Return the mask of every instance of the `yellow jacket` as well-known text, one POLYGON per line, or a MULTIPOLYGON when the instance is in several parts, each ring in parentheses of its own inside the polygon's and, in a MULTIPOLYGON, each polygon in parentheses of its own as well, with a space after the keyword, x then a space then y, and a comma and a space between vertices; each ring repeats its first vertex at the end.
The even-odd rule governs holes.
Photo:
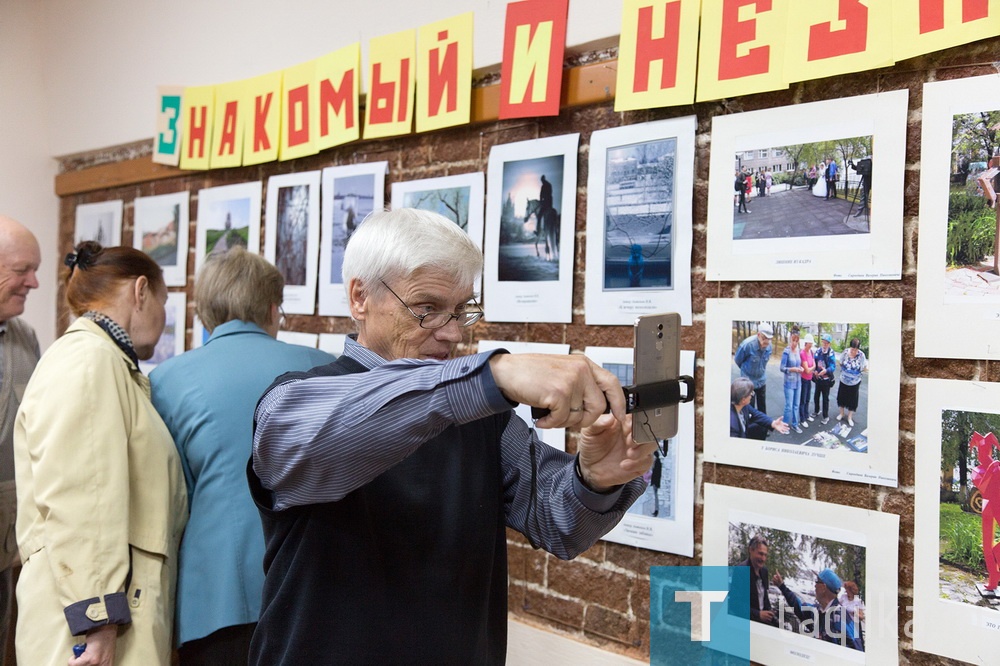
POLYGON ((17 591, 19 613, 16 638, 17 662, 31 665, 64 664, 72 655, 73 635, 108 622, 120 625, 115 664, 145 666, 170 663, 178 545, 187 516, 187 501, 182 469, 176 449, 166 428, 150 402, 148 380, 100 327, 82 317, 43 355, 27 387, 15 424, 14 445, 18 502, 17 539, 23 565, 17 591))

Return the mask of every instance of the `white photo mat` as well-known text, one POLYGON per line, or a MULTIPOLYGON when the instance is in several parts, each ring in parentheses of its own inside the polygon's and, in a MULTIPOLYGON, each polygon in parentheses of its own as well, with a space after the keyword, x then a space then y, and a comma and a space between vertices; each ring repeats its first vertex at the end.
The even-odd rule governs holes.
MULTIPOLYGON (((693 402, 679 404, 678 433, 667 441, 667 458, 661 461, 661 484, 658 494, 649 487, 624 516, 617 526, 602 538, 606 540, 633 546, 690 557, 694 555, 694 520, 695 406, 693 402), (658 515, 654 516, 647 510, 650 503, 656 503, 658 515)), ((623 385, 632 384, 631 373, 624 377, 615 369, 632 370, 634 350, 630 348, 586 347, 585 353, 591 360, 617 375, 623 385)), ((695 376, 695 351, 680 350, 680 370, 683 375, 695 376)))
POLYGON ((850 663, 886 666, 898 663, 898 559, 899 515, 892 514, 707 483, 704 488, 703 566, 729 566, 729 525, 735 523, 756 525, 864 547, 866 559, 865 593, 866 615, 865 648, 862 652, 785 629, 750 621, 751 659, 755 662, 778 666, 801 663, 835 666, 850 663))
POLYGON ((96 203, 81 204, 76 207, 75 214, 74 247, 82 241, 97 241, 104 247, 112 247, 121 245, 122 226, 124 205, 123 200, 114 200, 96 203))
MULTIPOLYGON (((678 312, 683 325, 691 325, 691 262, 695 116, 677 118, 595 131, 591 136, 589 150, 585 308, 586 323, 590 325, 631 325, 637 316, 662 312, 678 312), (611 264, 621 267, 633 256, 629 248, 638 245, 642 261, 633 274, 638 286, 609 286, 611 264), (669 287, 644 286, 646 273, 666 262, 669 287), (670 234, 659 234, 642 227, 651 222, 662 229, 669 219, 670 234), (634 162, 640 162, 638 169, 631 167, 634 162)), ((655 284, 664 279, 657 275, 649 280, 655 284)))
POLYGON ((372 212, 383 210, 385 176, 388 170, 387 161, 324 168, 322 172, 321 203, 321 232, 319 270, 319 316, 350 316, 349 308, 341 271, 344 251, 351 232, 372 212))
POLYGON ((485 226, 484 307, 486 320, 494 322, 542 322, 571 323, 576 210, 578 133, 558 136, 494 146, 489 155, 486 221, 485 226), (558 243, 549 249, 557 251, 557 262, 545 256, 545 234, 541 241, 526 230, 539 228, 534 215, 525 220, 528 200, 540 198, 542 175, 552 177, 554 206, 559 212, 558 243), (501 229, 503 223, 518 230, 518 238, 502 242, 501 229), (553 165, 558 177, 542 172, 553 165), (507 197, 513 208, 504 213, 507 197))
POLYGON ((165 284, 169 287, 182 287, 186 285, 189 242, 189 207, 190 195, 188 191, 145 197, 138 197, 133 201, 134 224, 133 247, 149 254, 162 267, 165 284))
MULTIPOLYGON (((1000 639, 1000 607, 989 608, 942 598, 940 563, 940 532, 942 465, 942 411, 947 410, 1000 414, 1000 384, 994 383, 931 379, 917 379, 916 413, 915 510, 913 608, 913 649, 983 665, 996 663, 996 652, 1000 639)), ((985 569, 977 579, 986 582, 985 569)))
POLYGON ((247 250, 258 255, 260 251, 260 235, 262 192, 262 183, 257 181, 203 189, 199 191, 197 208, 195 269, 196 277, 204 263, 208 253, 214 251, 223 251, 233 244, 245 242, 247 250), (213 239, 209 241, 210 234, 213 239))
POLYGON ((485 176, 481 171, 440 177, 391 183, 391 205, 393 209, 404 207, 416 208, 436 212, 454 221, 465 230, 474 243, 482 250, 483 245, 485 176))
POLYGON ((902 262, 903 195, 908 90, 901 90, 713 117, 708 215, 706 280, 849 280, 900 279, 902 262), (871 135, 873 157, 870 233, 734 240, 734 155, 746 151, 848 138, 871 135))
MULTIPOLYGON (((704 461, 893 487, 897 487, 899 388, 901 357, 901 299, 707 299, 706 306, 704 433, 704 461), (862 378, 867 384, 867 452, 858 452, 843 448, 828 449, 824 447, 729 437, 730 392, 733 370, 733 325, 735 321, 763 321, 868 324, 870 340, 869 369, 862 378)), ((774 418, 781 415, 777 405, 785 406, 781 385, 768 384, 768 415, 774 418)), ((840 358, 835 374, 838 383, 830 390, 830 422, 824 429, 837 426, 836 394, 840 384, 840 358)), ((802 443, 821 429, 818 419, 798 437, 802 443)), ((781 353, 774 350, 769 364, 780 364, 781 353)))
POLYGON ((347 335, 345 334, 319 333, 318 348, 323 351, 339 357, 343 354, 347 335))
MULTIPOLYGON (((568 355, 571 347, 567 344, 520 342, 509 341, 479 340, 477 353, 503 348, 513 354, 541 354, 568 355)), ((540 440, 558 450, 565 451, 566 446, 565 437, 565 428, 537 428, 536 432, 540 440)), ((515 413, 530 426, 534 428, 530 405, 520 404, 515 409, 515 413)))
POLYGON ((952 154, 953 120, 955 115, 1000 110, 1000 80, 996 75, 926 83, 923 88, 923 99, 920 172, 920 212, 916 306, 915 356, 923 357, 1000 360, 1000 288, 993 298, 986 293, 961 295, 946 285, 950 181, 953 163, 952 154), (956 336, 953 323, 962 321, 961 334, 956 336))
POLYGON ((165 308, 165 326, 154 350, 153 356, 147 360, 140 360, 140 370, 146 375, 161 363, 184 352, 185 347, 186 331, 187 298, 185 292, 168 292, 165 308))
POLYGON ((285 279, 282 307, 285 313, 312 315, 316 309, 316 292, 320 226, 320 170, 271 176, 268 180, 265 219, 265 258, 277 266, 285 279))
POLYGON ((318 334, 312 333, 289 331, 278 331, 276 339, 282 342, 289 344, 299 345, 304 347, 317 348, 319 338, 318 334))

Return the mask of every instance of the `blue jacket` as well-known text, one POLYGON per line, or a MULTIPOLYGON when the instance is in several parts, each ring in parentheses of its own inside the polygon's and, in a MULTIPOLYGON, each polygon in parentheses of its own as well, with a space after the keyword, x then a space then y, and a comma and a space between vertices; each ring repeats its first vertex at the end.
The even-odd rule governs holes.
POLYGON ((778 587, 787 603, 791 606, 794 613, 804 623, 810 623, 802 628, 802 632, 806 632, 824 641, 841 645, 855 650, 864 651, 864 645, 855 625, 853 615, 845 611, 839 600, 834 599, 824 611, 815 603, 805 603, 783 583, 778 587))
POLYGON ((255 324, 234 320, 218 326, 204 346, 168 360, 151 372, 152 400, 171 433, 181 457, 189 495, 190 517, 180 548, 177 593, 177 632, 179 644, 205 637, 223 627, 257 622, 260 610, 263 575, 264 544, 261 523, 246 482, 246 466, 251 454, 253 413, 258 399, 278 375, 295 370, 303 370, 332 362, 334 357, 322 351, 276 341, 255 324))
POLYGON ((766 383, 766 367, 772 353, 772 345, 769 344, 761 350, 756 334, 748 337, 740 344, 734 357, 734 361, 739 368, 742 376, 751 379, 756 390, 766 383))
POLYGON ((739 414, 737 412, 734 405, 731 404, 730 413, 730 437, 747 438, 747 430, 753 426, 757 426, 766 430, 771 428, 773 420, 764 413, 750 405, 747 405, 741 410, 743 418, 743 423, 740 422, 739 414))

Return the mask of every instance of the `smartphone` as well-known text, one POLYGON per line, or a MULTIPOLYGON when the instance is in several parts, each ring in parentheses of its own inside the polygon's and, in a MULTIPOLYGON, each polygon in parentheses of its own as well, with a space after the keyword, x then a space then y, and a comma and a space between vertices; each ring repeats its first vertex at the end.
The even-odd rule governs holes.
MULTIPOLYGON (((634 322, 634 336, 633 385, 637 387, 679 378, 680 352, 680 333, 681 321, 678 312, 639 316, 634 322)), ((678 430, 678 404, 633 411, 632 432, 634 441, 638 443, 666 440, 676 435, 678 430)))

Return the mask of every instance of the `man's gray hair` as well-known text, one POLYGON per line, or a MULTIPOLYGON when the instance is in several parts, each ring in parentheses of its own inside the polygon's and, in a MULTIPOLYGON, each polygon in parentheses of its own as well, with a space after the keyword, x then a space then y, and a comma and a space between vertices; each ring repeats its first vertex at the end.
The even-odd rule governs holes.
POLYGON ((731 383, 731 403, 735 405, 742 401, 753 392, 753 382, 749 379, 745 377, 739 377, 731 383))
POLYGON ((240 320, 256 324, 265 329, 271 321, 271 305, 280 306, 283 300, 284 278, 275 266, 262 257, 246 250, 240 246, 236 246, 220 255, 210 255, 197 277, 194 293, 197 313, 205 327, 210 331, 231 320, 240 320))
POLYGON ((768 547, 768 540, 763 535, 757 534, 750 538, 748 548, 752 551, 756 549, 760 546, 768 547))
POLYGON ((368 216, 351 237, 345 250, 341 276, 347 290, 352 279, 359 279, 366 290, 381 290, 380 279, 390 283, 423 268, 438 270, 450 276, 460 285, 472 285, 482 272, 484 255, 467 234, 454 222, 436 213, 418 209, 401 208, 388 211, 377 211, 368 216))

